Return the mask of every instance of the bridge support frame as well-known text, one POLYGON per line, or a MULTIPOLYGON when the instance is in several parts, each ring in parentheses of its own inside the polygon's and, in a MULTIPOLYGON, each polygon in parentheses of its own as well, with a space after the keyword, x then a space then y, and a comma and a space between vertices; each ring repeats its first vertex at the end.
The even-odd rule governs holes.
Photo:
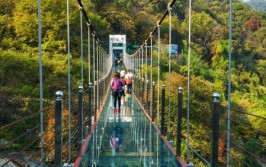
POLYGON ((220 94, 216 92, 213 95, 213 104, 212 121, 212 126, 213 130, 212 135, 212 144, 211 163, 211 167, 217 167, 218 165, 218 153, 219 135, 219 110, 220 98, 220 94))
POLYGON ((57 167, 61 167, 62 165, 62 102, 63 92, 61 91, 57 91, 56 93, 55 110, 55 166, 57 167))
POLYGON ((89 128, 88 130, 89 134, 91 130, 92 118, 92 95, 93 97, 92 90, 93 88, 92 83, 89 83, 88 96, 89 97, 88 100, 88 110, 89 108, 88 115, 88 128, 89 128))
POLYGON ((78 144, 79 144, 78 148, 80 149, 82 145, 83 135, 83 86, 79 86, 78 93, 78 105, 79 103, 78 107, 79 105, 78 109, 79 107, 78 112, 78 144))
POLYGON ((161 116, 161 133, 164 137, 166 135, 165 122, 165 116, 164 118, 165 114, 165 85, 162 85, 162 103, 161 107, 162 105, 161 116))
POLYGON ((177 133, 176 148, 176 156, 181 156, 181 141, 182 143, 181 136, 182 138, 181 133, 182 128, 181 130, 182 116, 182 102, 183 96, 182 98, 183 93, 183 89, 184 88, 180 87, 178 89, 178 108, 177 123, 177 133))

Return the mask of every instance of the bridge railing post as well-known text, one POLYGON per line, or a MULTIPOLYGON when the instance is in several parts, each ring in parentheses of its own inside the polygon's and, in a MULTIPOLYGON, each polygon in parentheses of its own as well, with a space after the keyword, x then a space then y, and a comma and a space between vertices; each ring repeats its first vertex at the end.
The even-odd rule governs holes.
POLYGON ((211 166, 213 167, 217 167, 218 165, 218 155, 219 133, 219 110, 220 98, 220 94, 216 92, 213 95, 213 104, 212 121, 212 126, 213 130, 212 135, 212 147, 211 166))
POLYGON ((61 91, 57 91, 56 93, 55 110, 55 166, 57 167, 61 167, 62 165, 62 102, 63 92, 61 91))
POLYGON ((161 116, 161 134, 165 136, 166 132, 165 125, 165 116, 164 118, 165 114, 165 85, 162 85, 162 103, 161 107, 162 105, 161 116))
POLYGON ((89 97, 88 100, 88 110, 89 108, 88 115, 88 129, 89 127, 88 131, 89 133, 91 129, 91 125, 92 121, 91 122, 92 114, 92 99, 93 95, 92 92, 93 86, 92 88, 92 83, 89 83, 88 96, 89 97))
POLYGON ((83 104, 82 106, 83 100, 83 86, 79 86, 78 91, 78 146, 79 144, 78 148, 80 148, 82 144, 83 136, 83 104))
POLYGON ((178 111, 177 122, 178 120, 177 125, 177 133, 176 148, 176 154, 177 156, 181 156, 181 131, 182 115, 182 102, 183 96, 182 98, 183 93, 183 89, 184 88, 180 87, 178 89, 178 111))

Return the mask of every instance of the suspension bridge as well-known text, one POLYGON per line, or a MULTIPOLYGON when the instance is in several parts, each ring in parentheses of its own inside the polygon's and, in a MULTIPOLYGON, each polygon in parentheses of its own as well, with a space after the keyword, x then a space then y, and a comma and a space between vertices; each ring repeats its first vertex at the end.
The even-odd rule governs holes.
MULTIPOLYGON (((80 46, 81 56, 80 85, 72 96, 70 65, 71 66, 69 26, 69 8, 67 12, 68 62, 68 90, 58 90, 55 94, 55 105, 53 109, 43 107, 42 54, 42 42, 40 8, 42 3, 38 0, 38 18, 40 93, 40 110, 32 115, 28 115, 21 119, 0 126, 1 133, 30 120, 39 118, 39 123, 33 127, 29 127, 26 132, 17 136, 5 144, 0 145, 0 166, 108 166, 161 166, 174 166, 178 167, 191 166, 196 162, 204 166, 248 166, 253 167, 253 163, 239 157, 240 154, 246 157, 251 157, 262 166, 266 166, 266 158, 254 151, 246 149, 231 138, 242 138, 246 141, 264 149, 265 151, 266 146, 258 141, 252 140, 233 130, 234 126, 250 129, 260 137, 266 138, 266 132, 255 128, 244 122, 231 118, 231 114, 237 114, 243 117, 250 117, 266 123, 266 118, 264 117, 231 108, 230 103, 230 72, 228 79, 229 102, 227 106, 222 106, 219 92, 212 92, 207 99, 211 99, 209 115, 198 115, 204 122, 201 127, 192 127, 190 122, 198 120, 191 117, 190 105, 190 61, 188 61, 188 72, 187 85, 174 85, 169 76, 168 84, 160 82, 161 66, 160 57, 162 53, 161 25, 168 16, 169 39, 167 51, 169 58, 168 73, 171 77, 172 45, 172 8, 177 1, 170 2, 161 19, 157 22, 157 26, 151 31, 149 36, 135 53, 131 55, 126 54, 126 35, 109 35, 109 53, 105 52, 96 34, 98 30, 94 29, 81 0, 77 0, 80 12, 80 46), (126 94, 122 99, 121 112, 114 112, 113 103, 110 87, 113 73, 124 69, 134 71, 133 94, 126 94), (38 130, 38 137, 20 150, 9 152, 7 148, 15 143, 20 142, 38 130), (87 37, 88 62, 84 61, 84 41, 87 37), (86 24, 88 37, 83 36, 83 28, 86 24), (83 68, 84 63, 87 63, 89 67, 86 73, 83 68), (200 147, 195 143, 194 139, 202 141, 200 147), (31 151, 34 145, 39 147, 38 151, 31 151), (54 124, 48 124, 48 119, 54 119, 54 124), (221 143, 227 146, 221 153, 221 143), (123 64, 116 64, 117 59, 122 60, 123 64), (88 84, 84 84, 85 76, 87 76, 88 84), (169 97, 175 97, 174 103, 169 97), (157 77, 152 73, 157 70, 157 77), (148 70, 149 66, 155 70, 148 70), (183 109, 186 104, 187 111, 183 109), (67 91, 67 96, 62 93, 67 91), (157 56, 153 55, 156 50, 157 56)), ((232 28, 230 23, 229 40, 231 45, 232 35, 232 28)), ((232 1, 230 1, 230 22, 232 21, 232 1)), ((189 38, 188 60, 190 60, 190 33, 189 38)), ((190 6, 189 33, 191 22, 191 0, 190 6)), ((229 50, 229 71, 230 67, 231 52, 229 50)))

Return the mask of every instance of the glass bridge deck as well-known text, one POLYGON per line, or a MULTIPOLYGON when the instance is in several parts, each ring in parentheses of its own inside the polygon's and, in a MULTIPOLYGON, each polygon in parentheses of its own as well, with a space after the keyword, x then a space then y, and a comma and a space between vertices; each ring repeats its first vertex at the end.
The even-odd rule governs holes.
POLYGON ((79 166, 121 167, 138 166, 157 166, 162 167, 164 166, 179 167, 180 165, 174 156, 166 146, 151 124, 142 111, 139 105, 132 95, 127 95, 125 99, 126 103, 124 106, 122 105, 120 114, 113 111, 113 100, 110 94, 108 96, 100 118, 86 149, 86 151, 81 160, 79 166))

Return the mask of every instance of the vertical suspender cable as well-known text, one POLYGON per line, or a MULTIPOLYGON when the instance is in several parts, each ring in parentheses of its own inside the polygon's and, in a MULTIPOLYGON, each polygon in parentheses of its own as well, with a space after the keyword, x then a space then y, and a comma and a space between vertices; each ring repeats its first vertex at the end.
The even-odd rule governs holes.
MULTIPOLYGON (((153 48, 152 50, 153 46, 153 38, 152 40, 153 36, 151 32, 150 35, 150 44, 151 50, 150 48, 150 53, 151 59, 150 57, 151 63, 150 84, 151 85, 150 88, 150 93, 151 97, 150 100, 151 98, 150 103, 150 115, 152 122, 154 118, 153 113, 153 106, 154 98, 153 98, 154 96, 153 91, 154 93, 153 80, 153 52, 152 54, 153 48)), ((153 149, 152 148, 152 124, 150 124, 150 159, 152 159, 152 162, 150 163, 153 163, 152 154, 153 149)))
MULTIPOLYGON (((96 100, 97 104, 97 111, 99 108, 99 44, 97 40, 96 42, 96 48, 97 48, 96 52, 97 50, 96 55, 96 63, 97 71, 96 69, 97 73, 97 91, 96 89, 97 93, 97 100, 96 98, 97 102, 96 100)), ((97 119, 97 114, 96 117, 97 119)), ((97 113, 98 115, 98 112, 97 113)))
POLYGON ((104 51, 102 47, 101 50, 101 62, 100 60, 102 74, 101 75, 101 79, 104 75, 104 70, 103 63, 105 59, 104 55, 104 51))
POLYGON ((148 72, 147 74, 148 66, 148 62, 147 57, 148 55, 147 50, 148 52, 147 45, 147 39, 145 42, 145 69, 146 67, 145 78, 144 82, 145 84, 145 97, 147 97, 145 104, 145 107, 148 107, 147 103, 148 101, 148 97, 146 96, 148 92, 148 72))
POLYGON ((153 75, 152 77, 153 73, 153 68, 152 70, 153 66, 153 61, 152 46, 153 45, 152 41, 153 43, 152 38, 152 33, 150 33, 150 43, 151 41, 150 45, 151 43, 150 47, 152 48, 150 50, 151 54, 150 52, 151 60, 151 66, 150 85, 151 85, 150 90, 151 99, 150 97, 151 101, 150 106, 150 115, 152 119, 153 116, 152 112, 153 108, 153 95, 154 97, 153 92, 153 75))
POLYGON ((83 24, 82 15, 82 11, 80 7, 80 25, 81 35, 80 33, 81 37, 80 35, 81 39, 80 38, 81 45, 81 84, 83 87, 83 24))
POLYGON ((191 14, 191 10, 192 0, 189 0, 189 27, 188 44, 188 83, 187 87, 188 91, 187 100, 187 131, 186 146, 187 154, 186 154, 188 158, 188 155, 189 149, 188 142, 190 134, 190 129, 189 125, 190 117, 190 112, 189 114, 190 110, 190 62, 191 46, 191 16, 192 18, 191 14))
POLYGON ((230 123, 231 117, 231 55, 232 37, 232 16, 233 18, 232 11, 232 0, 230 0, 230 22, 229 39, 229 53, 228 70, 228 102, 227 123, 227 161, 227 167, 231 166, 230 165, 230 141, 231 121, 230 123))
MULTIPOLYGON (((93 96, 94 100, 94 105, 95 105, 95 101, 96 100, 95 97, 96 97, 95 90, 95 33, 91 34, 93 35, 93 81, 94 87, 93 85, 93 90, 94 98, 93 96)), ((95 114, 96 106, 95 106, 94 107, 94 123, 95 121, 96 115, 95 114)))
POLYGON ((143 73, 143 62, 144 64, 143 59, 143 46, 142 44, 141 50, 142 54, 141 52, 142 56, 142 65, 141 63, 142 67, 142 71, 141 69, 142 74, 142 78, 144 78, 143 73))
POLYGON ((148 75, 147 71, 148 65, 148 61, 147 57, 148 55, 148 51, 147 46, 148 48, 147 43, 147 41, 145 41, 145 65, 146 69, 145 76, 146 80, 148 80, 148 75))
POLYGON ((158 93, 157 97, 158 95, 157 100, 158 98, 157 103, 157 125, 159 125, 159 120, 160 122, 159 117, 160 101, 160 51, 161 53, 160 46, 160 41, 161 43, 160 38, 160 25, 158 20, 157 24, 158 32, 158 90, 157 95, 158 93))
POLYGON ((40 144, 41 160, 41 166, 43 166, 44 155, 43 142, 43 89, 42 72, 42 45, 41 47, 42 41, 41 24, 41 0, 38 0, 38 38, 39 56, 39 73, 40 91, 40 137, 40 144))
POLYGON ((139 80, 141 78, 140 69, 141 60, 140 57, 141 53, 140 52, 140 48, 138 51, 138 72, 139 80))
POLYGON ((103 68, 102 64, 103 60, 103 51, 101 47, 100 50, 100 66, 101 76, 100 76, 102 79, 103 75, 103 68))
MULTIPOLYGON (((80 31, 81 31, 80 35, 81 51, 80 50, 81 55, 80 59, 81 63, 81 86, 83 87, 84 78, 83 67, 84 64, 83 59, 83 21, 82 6, 80 9, 80 31)), ((81 100, 82 111, 81 111, 83 114, 83 100, 81 100)), ((83 140, 83 134, 81 129, 81 140, 83 140)), ((82 125, 81 124, 83 130, 83 116, 81 119, 82 125)))
POLYGON ((91 70, 90 72, 91 68, 91 66, 90 62, 91 64, 90 59, 90 26, 88 23, 88 80, 90 84, 91 82, 91 70))
POLYGON ((171 74, 171 17, 172 19, 171 14, 171 9, 170 4, 172 3, 168 3, 168 7, 169 21, 169 44, 168 48, 169 62, 169 67, 168 86, 169 86, 168 89, 169 92, 168 97, 168 112, 169 110, 168 117, 169 115, 168 120, 168 140, 170 140, 170 135, 171 119, 170 121, 171 115, 171 100, 170 102, 171 94, 171 76, 170 78, 171 74))
POLYGON ((141 57, 142 55, 141 62, 141 67, 142 65, 141 70, 141 78, 144 78, 143 73, 143 62, 144 64, 143 59, 143 44, 141 47, 141 57))
MULTIPOLYGON (((158 66, 157 64, 158 68, 158 79, 157 83, 158 82, 157 103, 157 124, 158 126, 160 121, 159 117, 160 113, 159 115, 160 107, 160 25, 158 20, 157 25, 158 41, 158 66)), ((157 134, 157 166, 159 162, 159 138, 157 134)))
POLYGON ((69 24, 70 26, 69 19, 70 19, 69 16, 69 0, 67 0, 67 37, 68 53, 68 163, 70 163, 71 159, 71 92, 70 75, 70 28, 69 24))

